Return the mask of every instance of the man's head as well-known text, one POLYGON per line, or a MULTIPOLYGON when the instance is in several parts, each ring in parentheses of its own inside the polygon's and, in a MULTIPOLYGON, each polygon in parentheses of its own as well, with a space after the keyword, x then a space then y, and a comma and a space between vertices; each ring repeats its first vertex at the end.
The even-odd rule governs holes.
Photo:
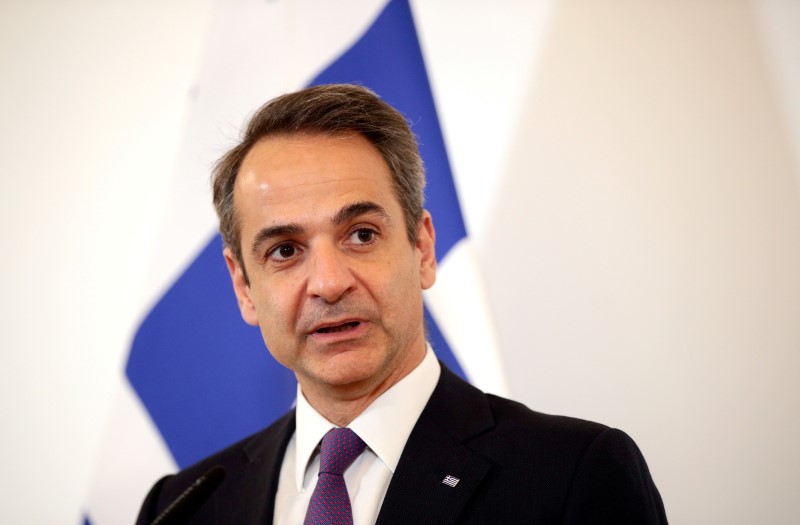
POLYGON ((403 209, 405 224, 409 240, 413 244, 416 239, 416 226, 423 214, 425 175, 415 138, 402 114, 379 98, 367 88, 346 84, 334 84, 313 87, 278 97, 268 102, 256 112, 247 125, 241 142, 218 161, 213 174, 213 200, 220 222, 220 231, 224 244, 230 248, 243 268, 245 279, 249 279, 243 260, 238 216, 234 201, 234 187, 242 162, 254 145, 265 138, 296 135, 336 135, 357 134, 363 136, 379 151, 391 174, 394 191, 403 209))
POLYGON ((416 144, 402 116, 366 89, 350 86, 323 86, 280 97, 261 109, 249 124, 243 144, 224 156, 215 177, 215 202, 220 212, 226 246, 224 253, 242 315, 247 323, 258 326, 273 357, 295 373, 308 400, 329 400, 338 396, 361 400, 381 393, 413 369, 425 353, 422 294, 435 280, 434 230, 430 214, 422 209, 423 175, 416 144))

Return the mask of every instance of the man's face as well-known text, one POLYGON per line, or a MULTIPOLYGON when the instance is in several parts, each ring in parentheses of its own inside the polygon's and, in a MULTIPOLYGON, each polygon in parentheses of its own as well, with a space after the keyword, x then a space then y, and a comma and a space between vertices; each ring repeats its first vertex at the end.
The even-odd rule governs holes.
POLYGON ((234 190, 234 200, 240 222, 243 258, 250 284, 246 284, 239 264, 227 248, 225 254, 244 321, 259 326, 273 358, 294 371, 305 392, 309 389, 341 388, 368 389, 403 378, 422 358, 425 346, 421 293, 435 281, 434 230, 427 211, 419 225, 416 245, 409 243, 402 208, 393 191, 390 172, 377 149, 360 135, 332 136, 299 135, 264 139, 251 149, 241 166, 234 190))

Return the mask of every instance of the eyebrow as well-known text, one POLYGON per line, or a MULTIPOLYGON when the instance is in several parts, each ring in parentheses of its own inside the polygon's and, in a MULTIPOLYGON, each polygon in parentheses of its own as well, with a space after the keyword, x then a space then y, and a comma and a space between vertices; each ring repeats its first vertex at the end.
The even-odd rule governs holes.
POLYGON ((332 224, 338 226, 350 221, 361 216, 371 214, 379 216, 388 222, 389 216, 385 209, 377 203, 370 201, 362 201, 350 204, 342 208, 332 219, 332 224))
POLYGON ((305 230, 302 226, 296 223, 288 223, 290 224, 279 225, 263 228, 256 235, 252 244, 252 253, 257 256, 260 252, 263 245, 273 238, 289 236, 302 234, 305 230))
MULTIPOLYGON (((334 226, 340 226, 359 217, 370 214, 379 216, 386 221, 390 223, 390 217, 384 208, 375 202, 369 201, 361 201, 347 205, 342 208, 332 217, 331 222, 334 226)), ((257 256, 260 253, 262 246, 272 239, 276 238, 304 234, 305 228, 297 223, 289 223, 285 224, 272 226, 261 229, 256 235, 252 244, 252 253, 257 256)))

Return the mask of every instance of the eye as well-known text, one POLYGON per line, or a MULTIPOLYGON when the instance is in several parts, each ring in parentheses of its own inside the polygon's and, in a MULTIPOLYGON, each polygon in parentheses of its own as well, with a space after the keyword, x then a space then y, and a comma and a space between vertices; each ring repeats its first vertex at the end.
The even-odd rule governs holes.
POLYGON ((359 228, 350 233, 350 241, 355 244, 359 245, 363 245, 370 244, 374 241, 377 234, 375 230, 368 228, 359 228))
POLYGON ((285 261, 290 259, 297 255, 299 251, 297 247, 291 244, 282 244, 277 246, 268 252, 267 257, 272 260, 280 262, 281 261, 285 261))

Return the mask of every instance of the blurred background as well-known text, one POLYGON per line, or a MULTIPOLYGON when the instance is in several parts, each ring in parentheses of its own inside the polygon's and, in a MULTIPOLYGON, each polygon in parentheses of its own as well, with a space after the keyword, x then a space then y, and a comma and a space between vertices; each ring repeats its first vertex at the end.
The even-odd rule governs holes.
MULTIPOLYGON (((537 410, 599 421, 629 432, 643 451, 673 523, 704 524, 799 523, 794 501, 800 491, 800 69, 800 2, 789 0, 714 0, 639 2, 620 0, 459 1, 415 2, 411 5, 470 239, 492 317, 509 395, 537 410)), ((102 454, 133 334, 150 308, 216 230, 208 183, 210 165, 236 136, 244 117, 272 96, 303 86, 367 27, 384 5, 380 0, 347 0, 328 7, 321 2, 279 0, 189 1, 0 0, 0 178, 0 216, 4 225, 0 345, 0 466, 0 516, 9 523, 80 523, 97 486, 102 454), (252 50, 238 62, 218 54, 220 44, 233 41, 252 50), (215 88, 218 105, 203 114, 196 102, 215 88)))

